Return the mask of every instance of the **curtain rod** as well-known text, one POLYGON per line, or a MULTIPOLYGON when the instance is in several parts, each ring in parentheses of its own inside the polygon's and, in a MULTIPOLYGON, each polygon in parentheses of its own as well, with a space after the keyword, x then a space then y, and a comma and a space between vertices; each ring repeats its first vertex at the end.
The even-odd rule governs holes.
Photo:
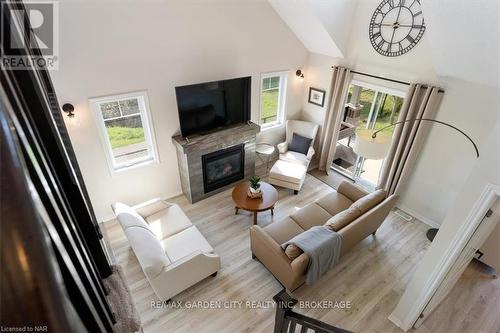
MULTIPOLYGON (((361 72, 351 70, 351 73, 357 74, 365 76, 383 80, 396 83, 407 85, 409 86, 410 84, 409 82, 392 79, 379 76, 361 72)), ((444 90, 440 89, 439 88, 438 93, 444 93, 444 90)), ((427 88, 426 84, 425 86, 424 84, 423 87, 427 88)), ((335 66, 331 66, 331 68, 335 68, 335 66)))

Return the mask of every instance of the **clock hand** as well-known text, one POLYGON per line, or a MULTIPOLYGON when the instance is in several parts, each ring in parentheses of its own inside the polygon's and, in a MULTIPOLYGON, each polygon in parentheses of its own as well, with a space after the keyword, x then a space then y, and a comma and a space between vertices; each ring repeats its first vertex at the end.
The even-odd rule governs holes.
POLYGON ((398 26, 403 27, 420 27, 423 25, 417 25, 419 24, 414 25, 406 24, 401 24, 398 26))
POLYGON ((400 6, 399 5, 399 9, 395 24, 394 24, 393 28, 393 32, 391 38, 391 40, 389 44, 388 48, 391 48, 391 46, 393 42, 394 37, 396 29, 399 27, 399 23, 398 22, 400 15, 402 7, 400 6))
POLYGON ((398 22, 402 8, 402 6, 399 6, 399 9, 398 14, 396 19, 396 23, 398 23, 398 22))

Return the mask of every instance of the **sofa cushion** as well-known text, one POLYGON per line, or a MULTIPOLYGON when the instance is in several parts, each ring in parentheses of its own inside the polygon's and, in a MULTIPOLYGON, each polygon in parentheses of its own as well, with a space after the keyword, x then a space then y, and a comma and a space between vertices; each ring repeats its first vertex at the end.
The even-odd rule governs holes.
POLYGON ((159 275, 164 267, 169 265, 171 262, 165 253, 163 248, 157 238, 148 230, 146 228, 134 226, 130 226, 125 231, 126 235, 133 250, 146 276, 151 279, 159 275))
POLYGON ((287 152, 280 154, 279 157, 280 160, 288 162, 293 163, 301 164, 305 166, 308 166, 309 162, 307 155, 291 151, 287 151, 287 152))
POLYGON ((203 253, 210 253, 215 251, 195 226, 192 226, 176 234, 161 241, 161 243, 167 255, 172 262, 175 262, 196 252, 199 251, 203 253))
POLYGON ((305 231, 295 222, 290 217, 286 217, 286 218, 279 221, 274 222, 263 228, 264 231, 280 245, 286 242, 295 236, 305 231))
POLYGON ((303 253, 303 252, 300 248, 293 244, 290 244, 286 247, 285 252, 285 253, 288 257, 292 261, 303 253))
POLYGON ((331 218, 331 214, 327 212, 327 211, 317 204, 313 202, 300 209, 291 215, 290 216, 302 229, 307 230, 314 226, 326 224, 324 223, 331 218))
POLYGON ((119 202, 115 202, 117 203, 112 204, 112 208, 121 226, 124 231, 130 227, 141 227, 151 232, 146 222, 134 209, 127 205, 119 202))
POLYGON ((311 144, 313 138, 309 138, 296 133, 293 133, 292 139, 289 145, 288 146, 288 150, 291 151, 306 155, 311 144))
POLYGON ((271 169, 268 177, 283 181, 288 182, 295 184, 301 184, 306 175, 307 168, 304 164, 293 163, 281 160, 277 160, 271 169))
POLYGON ((335 191, 317 200, 316 203, 333 216, 351 206, 353 202, 345 196, 335 191))
POLYGON ((361 216, 361 212, 358 207, 353 204, 347 209, 335 215, 328 220, 324 225, 334 231, 338 231, 356 219, 361 216))
POLYGON ((361 211, 361 215, 365 213, 378 204, 384 200, 386 196, 386 192, 383 190, 379 189, 361 198, 352 204, 355 206, 361 211))
POLYGON ((145 218, 148 224, 151 231, 155 234, 157 238, 161 240, 167 237, 171 236, 192 226, 192 223, 182 210, 178 205, 173 205, 161 210, 145 218))
POLYGON ((352 201, 354 202, 370 193, 358 185, 345 180, 343 180, 339 185, 337 189, 338 192, 344 195, 352 201))

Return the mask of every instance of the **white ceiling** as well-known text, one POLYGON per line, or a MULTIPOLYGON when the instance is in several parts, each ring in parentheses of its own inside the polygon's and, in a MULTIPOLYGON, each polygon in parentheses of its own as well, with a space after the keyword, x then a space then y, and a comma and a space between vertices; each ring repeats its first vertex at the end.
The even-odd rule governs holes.
MULTIPOLYGON (((427 27, 426 38, 428 42, 434 69, 437 76, 453 77, 461 80, 493 86, 497 86, 499 82, 500 70, 500 0, 423 0, 422 5, 427 27)), ((355 16, 359 10, 367 10, 372 6, 358 6, 358 0, 268 0, 270 4, 310 52, 341 58, 349 54, 348 48, 355 47, 354 43, 367 42, 367 40, 350 41, 355 16)), ((373 9, 379 4, 380 0, 368 0, 373 2, 373 9)))
POLYGON ((345 54, 348 42, 348 34, 350 30, 349 19, 353 16, 356 0, 268 0, 270 4, 310 52, 336 57, 342 58, 345 54))
POLYGON ((427 28, 426 32, 432 54, 433 63, 437 74, 441 76, 455 77, 467 81, 494 86, 498 85, 500 70, 499 66, 500 58, 500 2, 496 0, 433 0, 423 2, 423 9, 427 28))

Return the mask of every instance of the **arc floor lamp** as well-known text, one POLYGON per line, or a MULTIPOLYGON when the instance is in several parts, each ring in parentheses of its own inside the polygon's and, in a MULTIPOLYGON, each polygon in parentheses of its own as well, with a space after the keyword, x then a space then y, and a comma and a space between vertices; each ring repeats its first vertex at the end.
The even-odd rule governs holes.
MULTIPOLYGON (((368 159, 384 159, 389 151, 392 141, 392 134, 382 132, 383 130, 403 123, 419 121, 426 121, 440 124, 451 128, 457 131, 466 137, 472 144, 475 150, 476 156, 479 159, 479 151, 475 142, 464 132, 458 128, 450 124, 438 120, 427 118, 417 118, 415 119, 408 119, 390 124, 378 130, 368 129, 361 129, 356 132, 356 140, 353 149, 356 154, 368 159)), ((427 238, 432 241, 439 230, 436 228, 430 228, 426 234, 427 238)))

